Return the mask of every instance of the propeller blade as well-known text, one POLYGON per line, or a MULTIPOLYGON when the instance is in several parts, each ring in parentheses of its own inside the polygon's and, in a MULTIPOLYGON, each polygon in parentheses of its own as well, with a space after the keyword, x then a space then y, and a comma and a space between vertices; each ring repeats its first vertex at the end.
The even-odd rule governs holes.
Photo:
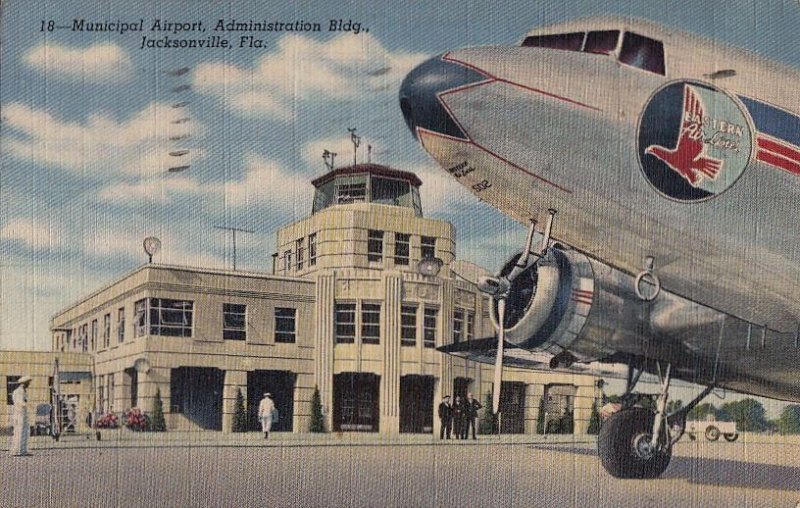
POLYGON ((501 298, 497 300, 498 306, 498 316, 499 326, 497 352, 496 356, 495 365, 493 385, 493 396, 492 405, 493 413, 497 415, 499 411, 500 395, 500 391, 502 379, 503 353, 505 338, 505 298, 501 298))

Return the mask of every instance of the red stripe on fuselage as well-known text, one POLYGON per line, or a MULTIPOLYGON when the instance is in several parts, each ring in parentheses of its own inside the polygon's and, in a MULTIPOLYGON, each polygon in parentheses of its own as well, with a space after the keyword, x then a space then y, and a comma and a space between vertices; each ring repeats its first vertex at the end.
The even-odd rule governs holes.
MULTIPOLYGON (((448 61, 462 65, 489 78, 494 81, 504 83, 552 98, 596 111, 602 111, 601 109, 569 98, 531 87, 503 78, 497 77, 474 65, 451 57, 449 52, 442 56, 442 59, 448 61)), ((486 84, 491 81, 486 81, 479 84, 486 84)))
POLYGON ((798 162, 800 162, 800 150, 796 147, 779 142, 773 138, 769 138, 760 133, 757 141, 759 149, 772 152, 785 158, 798 162))
POLYGON ((788 171, 796 175, 800 176, 800 163, 788 159, 774 153, 762 150, 758 150, 756 157, 757 159, 766 163, 788 171))

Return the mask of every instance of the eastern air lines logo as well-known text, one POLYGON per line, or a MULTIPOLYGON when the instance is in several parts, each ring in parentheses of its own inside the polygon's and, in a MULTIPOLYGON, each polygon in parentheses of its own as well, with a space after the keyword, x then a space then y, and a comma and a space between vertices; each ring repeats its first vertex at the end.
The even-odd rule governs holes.
POLYGON ((735 99, 713 86, 697 82, 673 82, 660 89, 651 97, 641 116, 638 131, 638 156, 644 175, 659 192, 670 198, 685 202, 694 202, 709 199, 725 191, 735 183, 747 167, 751 157, 754 137, 748 115, 735 99))

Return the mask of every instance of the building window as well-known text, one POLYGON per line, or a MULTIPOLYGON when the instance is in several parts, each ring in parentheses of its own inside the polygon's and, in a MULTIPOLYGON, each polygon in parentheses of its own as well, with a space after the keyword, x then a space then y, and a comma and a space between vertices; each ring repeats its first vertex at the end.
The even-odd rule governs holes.
POLYGON ((73 350, 77 350, 79 347, 83 348, 83 345, 88 343, 88 324, 84 324, 79 327, 79 332, 77 340, 77 345, 73 340, 73 350))
POLYGON ((396 265, 409 265, 410 238, 410 234, 399 233, 395 233, 395 253, 394 260, 396 265))
POLYGON ((275 336, 274 338, 276 343, 296 343, 296 308, 275 308, 275 336))
POLYGON ((286 250, 284 254, 284 270, 287 274, 291 269, 292 267, 292 251, 290 250, 286 250))
POLYGON ((472 312, 468 312, 466 316, 467 317, 466 328, 466 340, 471 342, 474 338, 474 332, 475 314, 472 312))
MULTIPOLYGON (((91 321, 91 351, 95 351, 98 346, 97 337, 98 339, 98 322, 96 319, 91 321)), ((86 344, 84 341, 83 350, 85 353, 87 350, 86 344)))
POLYGON ((435 257, 435 237, 423 236, 421 238, 421 257, 422 259, 435 257))
POLYGON ((453 343, 458 343, 462 341, 464 336, 464 311, 460 309, 454 309, 453 334, 453 343))
POLYGON ((384 232, 379 230, 368 230, 368 262, 381 262, 383 257, 383 248, 384 232))
POLYGON ((416 321, 417 307, 414 305, 401 305, 401 346, 416 346, 416 321))
POLYGON ((108 406, 107 411, 114 411, 115 389, 115 375, 112 373, 107 375, 108 393, 108 406))
POLYGON ((193 309, 193 301, 177 300, 158 298, 150 298, 149 301, 149 329, 151 335, 186 337, 190 337, 192 333, 193 309))
POLYGON ((438 309, 436 308, 424 307, 423 334, 423 346, 427 348, 436 348, 436 331, 437 325, 438 309))
POLYGON ((345 204, 363 202, 366 200, 366 183, 362 183, 345 183, 337 185, 336 189, 337 195, 337 200, 338 204, 345 204))
POLYGON ((110 346, 111 326, 111 314, 109 313, 104 315, 103 322, 103 339, 104 347, 107 348, 110 346))
POLYGON ((144 336, 147 332, 147 299, 143 299, 135 302, 134 325, 134 337, 144 336))
POLYGON ((14 376, 6 376, 7 403, 7 405, 13 405, 13 398, 12 396, 13 392, 17 387, 18 381, 21 377, 19 374, 14 376))
POLYGON ((125 331, 125 308, 118 308, 118 319, 117 326, 118 338, 118 342, 121 343, 124 341, 125 331))
POLYGON ((365 344, 380 344, 380 325, 381 303, 362 303, 361 308, 361 342, 365 344))
POLYGON ((309 235, 308 239, 309 257, 309 266, 315 266, 316 264, 317 252, 316 233, 314 233, 309 235))
POLYGON ((296 240, 297 264, 297 269, 302 271, 304 262, 304 237, 296 240))
POLYGON ((97 375, 97 407, 100 411, 105 412, 105 403, 106 399, 105 394, 105 375, 97 375))
POLYGON ((337 344, 342 343, 355 343, 355 338, 356 326, 355 322, 356 312, 356 303, 335 303, 335 341, 337 344))
POLYGON ((223 305, 223 340, 246 340, 246 305, 225 303, 223 305))

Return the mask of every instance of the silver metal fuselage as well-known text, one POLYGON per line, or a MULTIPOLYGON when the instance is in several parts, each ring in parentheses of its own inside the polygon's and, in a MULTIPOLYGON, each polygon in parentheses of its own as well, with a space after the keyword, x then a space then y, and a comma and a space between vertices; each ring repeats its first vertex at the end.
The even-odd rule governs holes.
MULTIPOLYGON (((616 56, 527 47, 492 47, 465 49, 447 53, 444 58, 486 76, 486 80, 438 96, 468 140, 418 128, 419 141, 438 163, 480 198, 525 224, 531 217, 542 221, 550 207, 559 211, 552 236, 630 275, 642 270, 647 256, 655 258, 655 270, 665 290, 766 329, 763 342, 759 330, 749 334, 748 344, 726 344, 728 362, 741 361, 752 374, 731 386, 737 390, 796 400, 798 394, 769 388, 770 380, 780 384, 795 383, 800 370, 800 351, 796 338, 800 321, 800 213, 800 175, 753 158, 734 185, 712 199, 690 203, 675 201, 659 193, 642 174, 637 153, 637 130, 641 113, 655 91, 673 80, 694 80, 711 83, 737 100, 744 95, 798 116, 800 73, 739 50, 721 47, 708 40, 648 24, 644 27, 624 27, 664 41, 666 76, 618 63, 616 56), (708 76, 725 69, 734 69, 736 74, 714 81, 708 76)), ((691 341, 725 342, 707 328, 699 325, 691 341)), ((676 327, 686 330, 690 316, 676 316, 676 327)), ((584 23, 583 30, 608 28, 584 23)))

